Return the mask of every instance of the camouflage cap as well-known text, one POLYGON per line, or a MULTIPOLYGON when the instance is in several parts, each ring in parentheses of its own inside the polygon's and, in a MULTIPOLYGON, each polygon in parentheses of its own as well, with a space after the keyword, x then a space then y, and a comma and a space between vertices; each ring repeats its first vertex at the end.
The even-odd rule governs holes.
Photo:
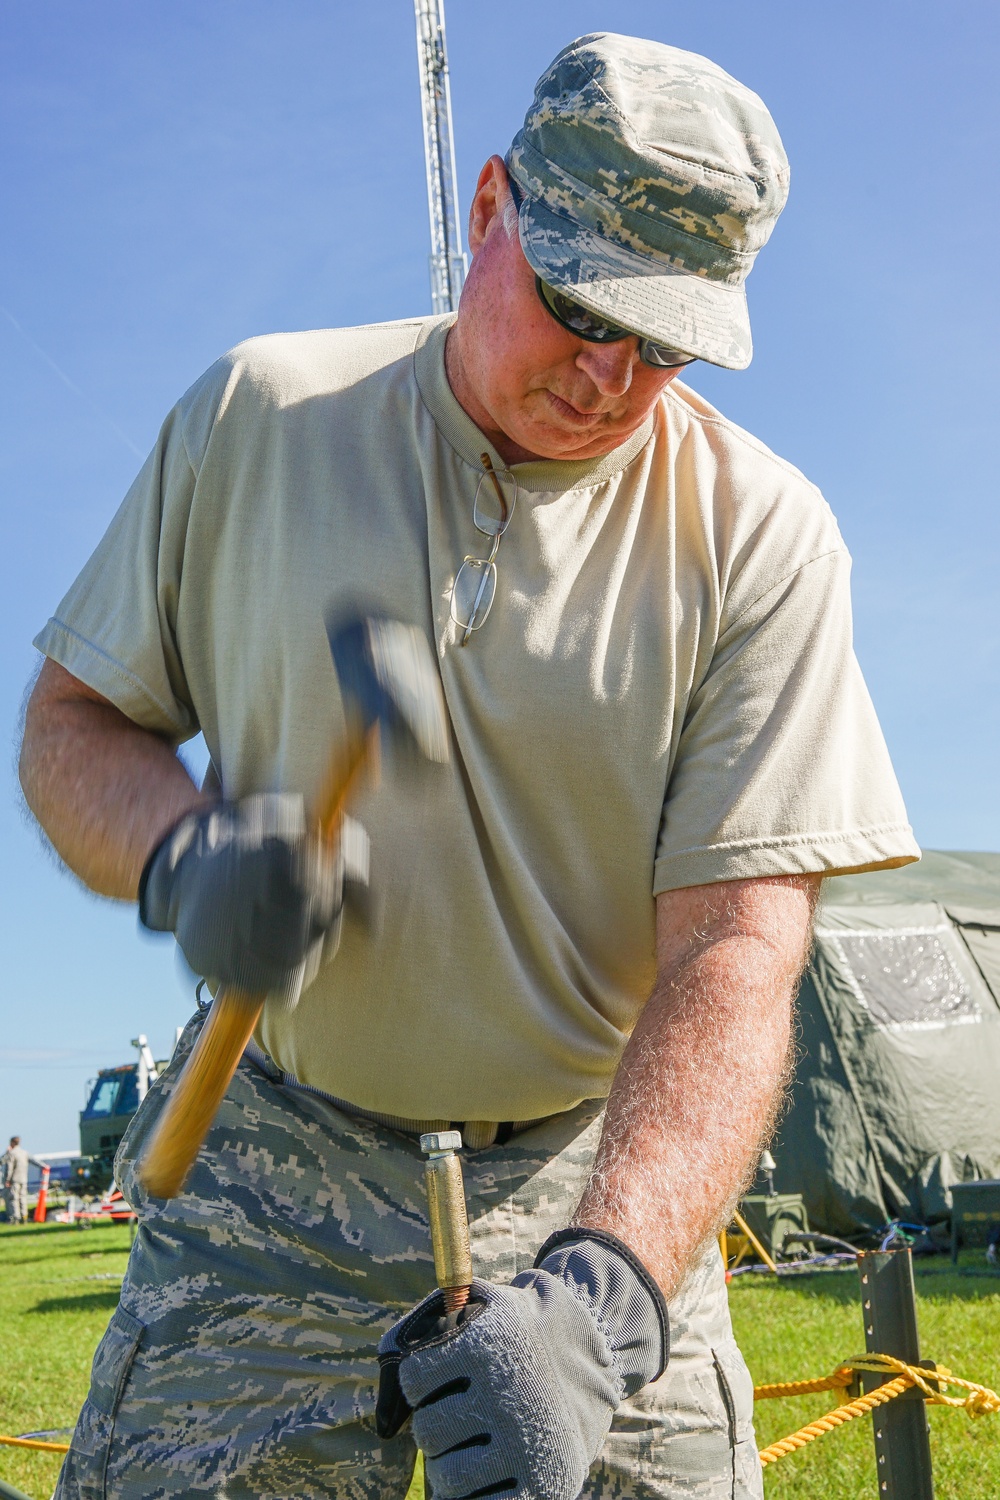
POLYGON ((788 195, 789 168, 777 129, 761 99, 706 58, 656 42, 609 33, 582 36, 561 51, 539 81, 532 104, 507 156, 508 169, 522 194, 518 230, 523 251, 536 273, 592 310, 644 336, 726 368, 745 369, 753 354, 744 283, 756 255, 769 236, 788 195))

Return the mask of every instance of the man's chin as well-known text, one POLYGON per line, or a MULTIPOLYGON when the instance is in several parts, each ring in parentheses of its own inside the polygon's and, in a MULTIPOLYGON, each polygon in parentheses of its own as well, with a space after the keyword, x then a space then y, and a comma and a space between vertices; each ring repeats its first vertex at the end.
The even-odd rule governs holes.
POLYGON ((557 412, 553 417, 548 414, 551 409, 547 407, 546 416, 512 421, 506 435, 524 451, 544 460, 575 460, 597 457, 611 451, 625 441, 630 433, 609 429, 602 424, 578 425, 570 421, 563 422, 557 412))
POLYGON ((599 457, 619 446, 625 439, 621 434, 604 431, 568 431, 546 424, 532 424, 531 428, 515 436, 514 441, 525 450, 544 460, 577 460, 599 457))

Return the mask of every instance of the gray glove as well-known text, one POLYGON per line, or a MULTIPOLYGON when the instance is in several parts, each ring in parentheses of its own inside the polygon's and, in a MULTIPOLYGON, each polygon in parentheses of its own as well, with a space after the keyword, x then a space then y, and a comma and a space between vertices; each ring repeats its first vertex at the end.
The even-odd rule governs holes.
POLYGON ((334 848, 307 829, 303 798, 290 794, 261 794, 185 816, 153 852, 142 873, 139 892, 139 920, 150 930, 173 932, 192 970, 212 981, 251 993, 278 995, 289 1005, 294 1004, 339 936, 345 874, 367 878, 367 837, 357 824, 348 825, 334 848))
POLYGON ((668 1310, 658 1286, 628 1247, 603 1230, 568 1229, 551 1236, 539 1252, 534 1270, 518 1275, 508 1287, 475 1281, 468 1305, 457 1314, 445 1314, 441 1292, 435 1292, 384 1336, 379 1346, 380 1380, 376 1424, 380 1437, 393 1437, 412 1413, 412 1435, 425 1456, 426 1473, 436 1500, 452 1500, 486 1494, 530 1500, 575 1500, 602 1445, 620 1401, 663 1373, 669 1356, 668 1310))

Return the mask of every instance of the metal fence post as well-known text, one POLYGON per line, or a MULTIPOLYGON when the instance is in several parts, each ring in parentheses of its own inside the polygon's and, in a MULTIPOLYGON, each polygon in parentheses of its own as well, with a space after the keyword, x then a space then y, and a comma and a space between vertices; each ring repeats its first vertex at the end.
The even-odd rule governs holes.
MULTIPOLYGON (((911 1254, 909 1248, 901 1250, 861 1253, 858 1257, 867 1352, 884 1353, 914 1365, 921 1363, 911 1254)), ((934 1492, 928 1425, 923 1395, 914 1387, 872 1412, 879 1495, 887 1500, 933 1500, 934 1492)), ((872 1390, 894 1377, 866 1372, 862 1377, 865 1391, 872 1390)))

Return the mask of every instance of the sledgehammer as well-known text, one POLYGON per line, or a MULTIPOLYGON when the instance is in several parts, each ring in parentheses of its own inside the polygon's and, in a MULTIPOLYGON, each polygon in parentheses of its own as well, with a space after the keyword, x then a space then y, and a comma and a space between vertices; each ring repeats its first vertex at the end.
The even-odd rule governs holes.
MULTIPOLYGON (((414 746, 426 758, 444 763, 449 753, 447 720, 439 676, 426 638, 415 628, 393 620, 357 615, 328 624, 328 638, 343 701, 347 734, 331 760, 314 817, 322 839, 336 841, 349 796, 365 778, 377 775, 381 738, 404 748, 414 746)), ((152 1197, 174 1198, 182 1189, 263 1009, 266 996, 225 988, 217 994, 203 1028, 162 1111, 138 1168, 139 1178, 152 1197)))

